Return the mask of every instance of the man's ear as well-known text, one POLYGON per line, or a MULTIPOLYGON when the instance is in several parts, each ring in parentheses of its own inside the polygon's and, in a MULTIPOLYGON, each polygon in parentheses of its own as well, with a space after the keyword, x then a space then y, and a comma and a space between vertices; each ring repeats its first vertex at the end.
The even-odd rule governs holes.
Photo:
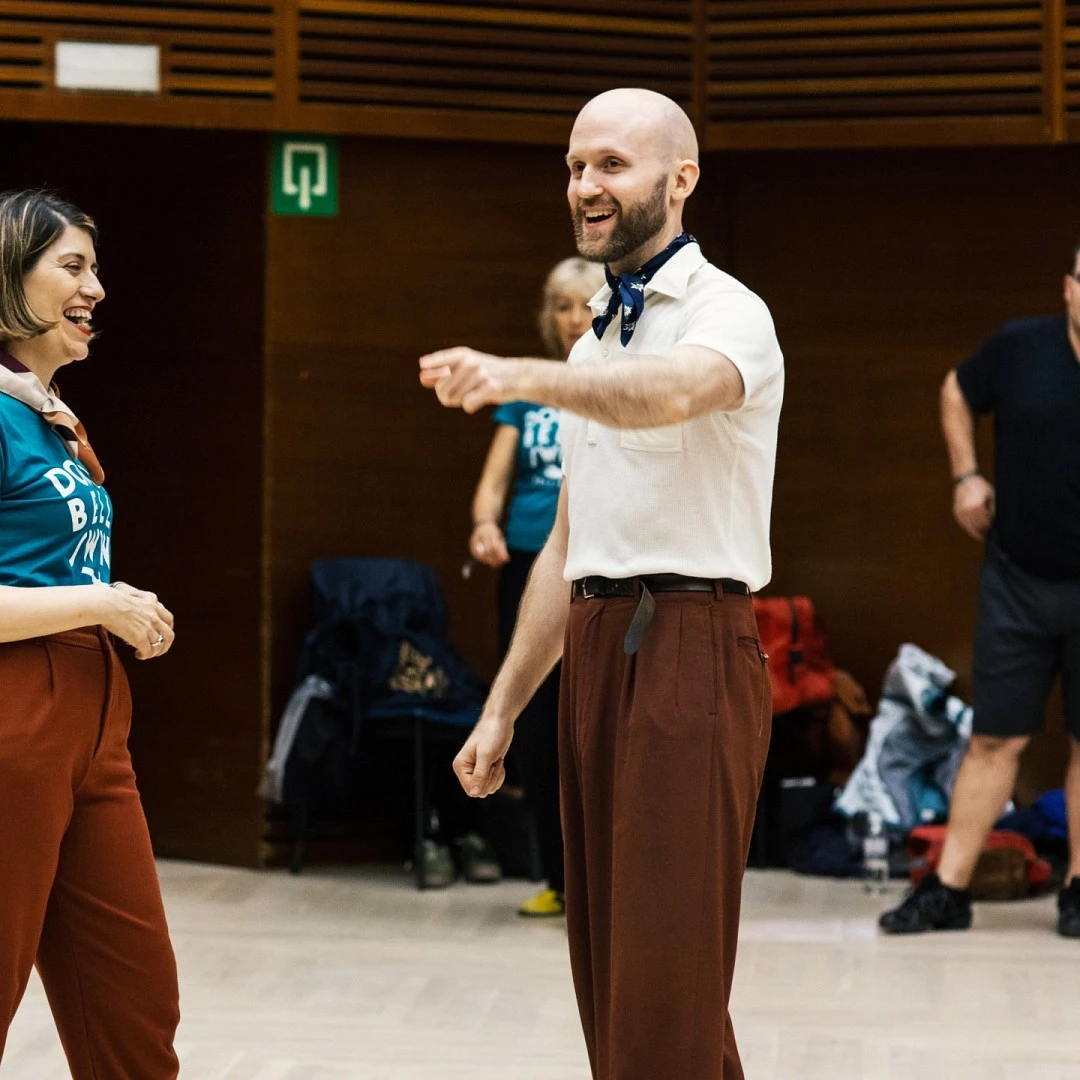
POLYGON ((700 175, 700 166, 691 159, 685 159, 679 163, 673 179, 672 197, 678 201, 683 201, 689 197, 695 189, 700 175))

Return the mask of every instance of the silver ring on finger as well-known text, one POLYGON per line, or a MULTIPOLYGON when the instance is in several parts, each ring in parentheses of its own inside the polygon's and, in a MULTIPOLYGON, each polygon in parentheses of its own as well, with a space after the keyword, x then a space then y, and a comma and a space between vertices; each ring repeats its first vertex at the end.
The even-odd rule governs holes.
POLYGON ((164 636, 160 633, 157 638, 151 644, 151 648, 157 648, 161 646, 164 642, 164 636))

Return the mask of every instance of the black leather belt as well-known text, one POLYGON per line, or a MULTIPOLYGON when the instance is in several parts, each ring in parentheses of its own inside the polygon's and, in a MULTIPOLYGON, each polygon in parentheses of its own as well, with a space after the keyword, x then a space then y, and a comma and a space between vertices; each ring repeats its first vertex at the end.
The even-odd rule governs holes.
POLYGON ((624 639, 624 652, 633 656, 640 648, 655 611, 653 592, 714 592, 718 589, 724 593, 749 596, 751 591, 744 582, 728 578, 715 579, 692 577, 675 574, 655 574, 628 578, 614 579, 598 576, 588 576, 573 581, 573 595, 585 598, 636 597, 641 593, 638 605, 624 639))
POLYGON ((639 585, 644 585, 651 592, 712 592, 719 586, 724 593, 750 596, 750 589, 744 582, 728 578, 717 579, 693 577, 676 574, 656 574, 616 579, 599 576, 587 576, 574 581, 574 595, 585 598, 600 597, 637 597, 639 585))

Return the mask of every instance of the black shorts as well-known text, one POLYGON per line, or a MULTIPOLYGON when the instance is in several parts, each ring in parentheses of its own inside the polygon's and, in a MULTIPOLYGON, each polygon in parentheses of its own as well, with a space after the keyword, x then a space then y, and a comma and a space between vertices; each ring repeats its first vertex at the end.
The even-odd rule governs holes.
POLYGON ((1066 726, 1073 738, 1080 740, 1080 579, 1047 579, 1028 573, 1001 551, 992 535, 987 543, 980 584, 979 604, 974 647, 974 734, 1001 737, 1027 736, 1038 732, 1043 726, 1047 699, 1055 677, 1062 676, 1066 726))

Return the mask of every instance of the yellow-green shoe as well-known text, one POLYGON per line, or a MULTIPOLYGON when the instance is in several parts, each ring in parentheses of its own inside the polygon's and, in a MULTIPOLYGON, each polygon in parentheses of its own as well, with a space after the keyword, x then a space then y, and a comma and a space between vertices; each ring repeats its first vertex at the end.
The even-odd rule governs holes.
POLYGON ((537 918, 559 917, 565 915, 565 900, 564 893, 551 889, 545 889, 519 907, 518 914, 524 917, 537 918))

